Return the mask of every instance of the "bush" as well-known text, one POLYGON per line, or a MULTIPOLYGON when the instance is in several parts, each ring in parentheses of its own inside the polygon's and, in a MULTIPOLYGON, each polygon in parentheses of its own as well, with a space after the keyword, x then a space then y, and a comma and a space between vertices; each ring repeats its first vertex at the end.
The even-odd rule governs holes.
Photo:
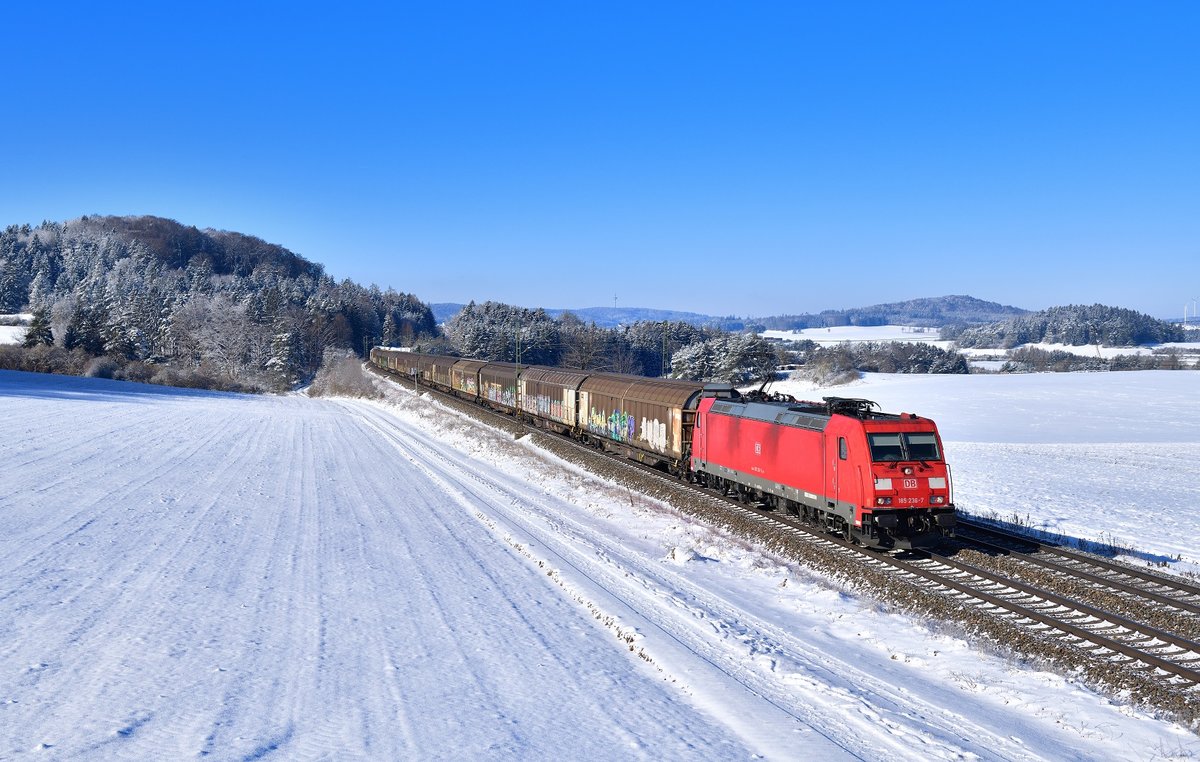
POLYGON ((1118 355, 1109 359, 1081 356, 1059 350, 1049 351, 1034 347, 1023 347, 1009 352, 1009 360, 1001 367, 1001 372, 1012 373, 1041 372, 1118 371, 1149 370, 1153 369, 1179 370, 1186 368, 1177 351, 1164 351, 1141 355, 1118 355))
POLYGON ((259 388, 236 381, 220 374, 203 365, 195 368, 178 368, 170 366, 161 366, 150 379, 150 383, 160 385, 185 388, 247 393, 261 392, 259 388))
POLYGON ((308 390, 309 396, 342 396, 364 398, 381 398, 382 394, 374 385, 372 381, 364 372, 361 360, 348 350, 331 349, 324 352, 321 366, 308 390))
POLYGON ((184 370, 168 366, 164 366, 155 372, 150 379, 150 383, 160 385, 187 388, 196 388, 205 389, 213 387, 214 379, 198 369, 184 370))
POLYGON ((811 353, 807 362, 804 367, 803 375, 819 386, 834 386, 846 384, 859 379, 861 374, 856 367, 855 359, 846 344, 811 353))
POLYGON ((132 382, 149 383, 158 369, 154 366, 148 365, 140 361, 132 361, 128 363, 116 373, 115 378, 132 382))
POLYGON ((866 342, 857 344, 845 343, 824 347, 813 345, 806 353, 805 376, 821 386, 844 384, 857 379, 860 372, 911 374, 968 374, 970 370, 967 360, 956 352, 943 350, 930 344, 905 342, 866 342))
POLYGON ((150 365, 136 361, 121 365, 118 359, 107 356, 93 356, 80 348, 67 349, 51 345, 40 344, 29 348, 13 345, 0 345, 0 370, 10 370, 113 379, 187 388, 248 393, 260 393, 264 389, 255 384, 236 381, 205 365, 195 368, 182 368, 166 365, 150 365))
POLYGON ((69 350, 51 345, 40 344, 29 349, 16 345, 0 345, 0 369, 68 375, 82 375, 90 358, 83 350, 77 348, 69 350))
POLYGON ((88 362, 83 375, 90 378, 95 378, 114 379, 120 368, 117 362, 111 358, 106 356, 102 356, 94 358, 88 362))

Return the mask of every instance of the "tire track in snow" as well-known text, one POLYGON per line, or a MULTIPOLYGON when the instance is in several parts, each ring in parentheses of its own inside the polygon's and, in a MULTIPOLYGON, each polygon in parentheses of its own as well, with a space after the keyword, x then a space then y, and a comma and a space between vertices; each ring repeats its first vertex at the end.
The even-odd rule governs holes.
MULTIPOLYGON (((24 558, 8 565, 5 573, 19 573, 21 569, 31 566, 38 557, 59 546, 79 541, 80 536, 95 524, 106 518, 119 522, 122 518, 119 514, 129 497, 153 484, 172 481, 163 477, 178 468, 178 463, 187 461, 211 445, 220 435, 221 428, 213 427, 207 436, 199 439, 184 437, 176 438, 165 453, 151 444, 162 445, 162 438, 144 437, 137 446, 140 456, 112 464, 105 461, 97 450, 79 461, 68 460, 64 465, 54 467, 53 473, 68 474, 75 483, 102 482, 109 485, 103 495, 90 502, 84 502, 63 520, 54 525, 21 534, 21 546, 29 552, 24 558), (137 467, 148 461, 149 469, 137 467)), ((40 491, 44 492, 56 486, 43 484, 40 491)), ((37 570, 27 582, 41 575, 44 570, 37 570)))
MULTIPOLYGON (((460 634, 445 642, 445 648, 453 653, 453 661, 466 673, 478 700, 487 705, 501 706, 505 699, 476 663, 477 658, 467 644, 477 642, 476 638, 460 631, 461 625, 446 614, 453 608, 453 603, 439 594, 432 574, 424 564, 418 564, 411 570, 422 582, 416 587, 429 593, 424 605, 446 632, 460 634)), ((436 526, 440 540, 436 547, 442 549, 434 552, 445 553, 445 542, 452 542, 460 551, 456 554, 471 561, 471 576, 477 576, 490 587, 498 588, 505 583, 492 568, 480 559, 471 531, 464 532, 463 516, 453 513, 446 513, 438 508, 444 504, 444 493, 434 484, 419 482, 413 486, 425 503, 433 508, 426 518, 436 526)), ((493 739, 489 752, 518 754, 528 747, 530 740, 509 731, 506 737, 493 739)), ((428 557, 428 552, 415 550, 413 545, 421 536, 413 537, 411 532, 383 532, 386 536, 398 537, 413 558, 428 557)), ((587 703, 587 713, 602 717, 609 710, 587 692, 581 691, 578 698, 587 703)), ((552 657, 564 675, 570 673, 574 665, 559 657, 552 649, 543 653, 541 658, 552 657)), ((514 608, 514 613, 528 630, 536 630, 536 625, 514 608)), ((636 739, 618 727, 624 742, 632 747, 636 739)), ((395 458, 390 447, 384 455, 390 459, 395 458)), ((502 633, 491 632, 490 637, 502 636, 502 633)), ((387 661, 394 666, 394 661, 390 653, 387 661)))
MULTIPOLYGON (((941 714, 920 701, 913 704, 908 693, 822 651, 767 621, 747 621, 747 614, 738 604, 694 583, 683 572, 640 556, 571 517, 578 508, 548 495, 530 498, 528 484, 481 475, 471 457, 447 446, 433 444, 430 454, 419 453, 398 443, 407 457, 417 459, 461 493, 466 504, 505 524, 504 539, 541 566, 550 559, 536 559, 514 535, 524 535, 611 594, 652 625, 766 701, 802 721, 820 727, 861 754, 875 755, 886 749, 903 755, 924 747, 936 756, 972 755, 981 746, 1004 758, 1023 758, 1030 750, 956 712, 941 714), (796 701, 796 688, 805 685, 821 691, 826 708, 796 701), (663 617, 664 607, 676 609, 677 617, 663 617), (646 598, 656 602, 649 607, 634 602, 646 598), (858 722, 846 723, 845 716, 858 716, 858 722), (758 666, 744 669, 743 660, 758 666)), ((409 428, 407 423, 380 413, 375 406, 359 403, 355 409, 370 410, 376 426, 409 428)), ((561 587, 590 609, 597 606, 572 586, 556 579, 561 587)), ((660 656, 644 655, 661 669, 674 672, 660 656)), ((610 625, 622 638, 626 631, 616 619, 610 625)), ((640 645, 638 651, 657 653, 650 645, 640 645)))
MULTIPOLYGON (((749 691, 744 697, 726 695, 719 717, 750 743, 761 743, 766 729, 776 726, 772 732, 794 739, 795 729, 781 717, 765 720, 764 711, 776 710, 794 722, 807 723, 799 714, 748 684, 740 672, 704 646, 704 641, 689 636, 636 603, 628 588, 630 575, 620 570, 614 573, 577 548, 552 529, 549 533, 516 519, 512 506, 522 507, 527 498, 476 472, 478 467, 461 454, 425 439, 431 453, 422 453, 410 443, 421 436, 403 423, 368 405, 358 404, 353 406, 366 423, 386 438, 408 459, 423 469, 431 479, 446 485, 447 492, 524 557, 544 571, 545 575, 634 652, 695 701, 695 691, 686 686, 696 683, 695 664, 677 663, 673 670, 665 666, 679 661, 677 656, 664 663, 655 649, 639 644, 643 635, 623 619, 632 617, 646 627, 655 628, 681 648, 749 691), (554 559, 537 559, 527 549, 530 539, 520 540, 515 534, 529 537, 554 559), (593 584, 580 586, 578 578, 567 582, 561 577, 564 569, 593 584), (499 500, 487 495, 485 491, 499 493, 499 500), (685 672, 694 672, 691 678, 683 678, 685 672), (400 429, 409 436, 402 436, 393 429, 400 429), (503 524, 503 530, 497 531, 497 522, 503 524), (597 597, 609 599, 598 603, 597 597)), ((860 757, 871 750, 869 745, 857 749, 806 723, 805 730, 823 735, 823 743, 860 757)), ((779 747, 777 738, 771 746, 779 747)))
MULTIPOLYGON (((626 711, 624 707, 613 705, 576 677, 577 663, 559 656, 561 650, 553 647, 542 636, 528 644, 522 658, 527 661, 551 659, 559 675, 556 682, 568 681, 580 684, 573 694, 572 702, 585 702, 587 709, 578 717, 609 717, 613 725, 603 725, 610 731, 617 730, 623 743, 631 749, 642 749, 642 729, 634 733, 634 728, 647 720, 640 715, 659 716, 653 721, 660 723, 675 721, 670 714, 662 715, 663 706, 644 706, 635 711, 626 711)), ((540 597, 541 584, 534 581, 544 577, 540 571, 532 570, 523 559, 515 559, 525 571, 515 580, 510 572, 501 577, 492 557, 495 552, 481 553, 491 545, 491 541, 480 542, 489 535, 471 512, 448 511, 436 511, 432 517, 455 537, 465 556, 471 559, 471 576, 479 575, 496 586, 506 585, 523 597, 540 597)), ((478 642, 479 637, 506 637, 504 625, 500 622, 475 621, 471 624, 480 634, 462 633, 461 643, 478 642)), ((383 435, 378 439, 392 448, 402 447, 419 449, 430 444, 420 435, 405 444, 396 442, 398 435, 394 430, 380 429, 376 423, 366 422, 372 429, 383 435)), ((446 505, 447 494, 440 479, 430 480, 426 473, 422 489, 431 492, 431 505, 446 505)), ((514 632, 536 630, 538 625, 528 619, 515 605, 510 613, 516 616, 519 623, 514 632)), ((491 750, 507 754, 520 752, 523 746, 500 747, 491 750)), ((440 609, 450 608, 450 601, 438 600, 435 605, 440 609)), ((655 755, 674 756, 666 750, 655 749, 655 755)), ((520 738, 521 743, 528 744, 531 738, 520 738)), ((496 683, 479 679, 480 684, 496 683)), ((413 467, 420 468, 420 464, 412 460, 413 467)), ((355 418, 363 420, 356 412, 355 418)))

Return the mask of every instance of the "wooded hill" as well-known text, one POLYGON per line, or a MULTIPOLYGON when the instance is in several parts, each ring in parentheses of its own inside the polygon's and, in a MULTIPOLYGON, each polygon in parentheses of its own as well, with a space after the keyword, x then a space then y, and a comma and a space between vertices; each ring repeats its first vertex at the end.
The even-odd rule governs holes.
POLYGON ((798 330, 806 328, 853 326, 901 325, 940 328, 947 325, 977 325, 1006 320, 1025 314, 1027 310, 962 295, 939 296, 842 310, 828 310, 815 314, 786 315, 752 319, 747 322, 763 329, 780 330, 798 330))
POLYGON ((1010 348, 1033 343, 1052 343, 1076 346, 1093 345, 1124 347, 1186 340, 1186 333, 1182 326, 1169 323, 1129 309, 1094 304, 1089 306, 1073 305, 1055 307, 984 326, 965 329, 948 328, 942 331, 942 339, 953 339, 961 347, 1010 348))
POLYGON ((282 247, 243 234, 199 229, 158 217, 105 217, 7 227, 0 235, 0 313, 28 309, 34 313, 25 344, 39 355, 10 358, 6 364, 38 370, 79 371, 43 365, 87 363, 97 374, 145 381, 240 389, 286 389, 315 372, 327 347, 345 347, 361 352, 374 343, 396 343, 436 332, 430 308, 412 295, 332 279, 317 265, 282 247))

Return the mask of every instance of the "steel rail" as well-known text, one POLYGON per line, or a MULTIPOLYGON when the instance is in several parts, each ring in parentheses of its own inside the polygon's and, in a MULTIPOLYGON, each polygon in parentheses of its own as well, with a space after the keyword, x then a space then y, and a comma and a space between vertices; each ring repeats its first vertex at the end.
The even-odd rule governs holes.
MULTIPOLYGON (((1182 661, 1194 662, 1200 667, 1200 644, 1089 606, 1056 594, 935 553, 928 553, 930 559, 940 564, 1005 587, 1019 593, 1067 608, 1074 612, 1181 649, 1193 657, 1182 661)), ((1092 629, 1083 628, 1059 618, 1050 616, 1024 605, 1013 603, 993 594, 978 591, 969 593, 987 595, 990 602, 1055 628, 1060 629, 1116 652, 1200 684, 1200 671, 1163 658, 1097 633, 1092 629)), ((1149 646, 1156 649, 1162 646, 1149 646)))
MULTIPOLYGON (((1099 586, 1122 592, 1169 606, 1187 612, 1200 614, 1200 604, 1181 599, 1142 587, 1132 585, 1102 574, 1095 574, 1084 569, 1071 567, 998 545, 971 537, 956 536, 956 541, 1003 553, 1011 558, 1073 578, 1085 580, 1099 586)), ((1159 584, 1151 581, 1150 584, 1159 584)))
MULTIPOLYGON (((1200 587, 1178 579, 1122 565, 1075 551, 1025 535, 1004 530, 960 515, 958 519, 958 527, 966 527, 969 531, 987 534, 1033 547, 1036 551, 1060 557, 1078 563, 1100 568, 1114 573, 1144 581, 1200 599, 1200 587)), ((1058 565, 1062 570, 1070 567, 1058 565)))

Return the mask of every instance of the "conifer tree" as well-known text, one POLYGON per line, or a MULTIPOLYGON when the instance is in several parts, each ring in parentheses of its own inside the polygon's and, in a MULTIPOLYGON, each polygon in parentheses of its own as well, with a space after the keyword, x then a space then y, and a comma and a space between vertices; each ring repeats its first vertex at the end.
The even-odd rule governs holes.
POLYGON ((28 348, 43 344, 48 345, 53 344, 53 337, 48 312, 44 309, 38 309, 33 312, 32 318, 24 337, 23 346, 28 348))

